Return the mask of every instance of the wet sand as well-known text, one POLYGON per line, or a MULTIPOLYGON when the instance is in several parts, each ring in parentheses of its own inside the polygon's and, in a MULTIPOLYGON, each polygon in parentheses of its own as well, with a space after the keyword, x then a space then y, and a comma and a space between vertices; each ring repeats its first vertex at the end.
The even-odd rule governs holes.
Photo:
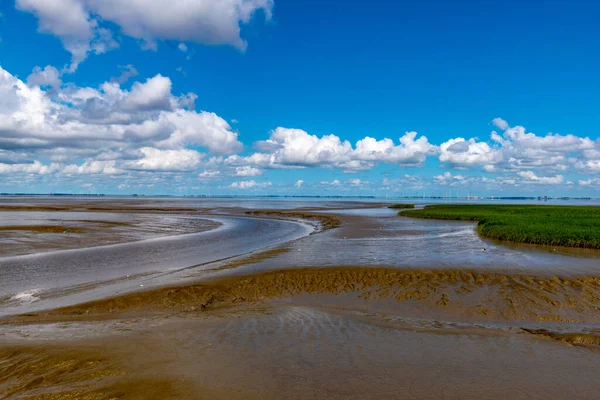
MULTIPOLYGON (((595 374, 600 365, 600 267, 597 253, 563 254, 547 248, 511 247, 478 239, 471 224, 406 220, 385 209, 353 204, 343 210, 335 205, 275 209, 271 204, 255 216, 257 221, 309 218, 314 214, 327 216, 312 221, 338 220, 336 226, 222 260, 174 271, 168 279, 152 277, 150 288, 102 296, 96 299, 53 309, 31 307, 27 313, 0 317, 0 398, 68 399, 73 398, 185 398, 246 399, 250 398, 495 399, 595 399, 600 390, 595 374)), ((225 213, 239 219, 248 209, 228 206, 206 214, 225 213)), ((264 229, 283 229, 281 224, 264 229)))
POLYGON ((0 352, 0 394, 9 398, 25 397, 50 399, 77 398, 215 398, 220 399, 279 398, 500 399, 595 398, 600 385, 596 378, 599 353, 594 348, 573 346, 567 343, 536 336, 521 330, 489 326, 476 326, 406 318, 371 312, 363 312, 329 306, 310 306, 288 302, 272 302, 268 301, 203 312, 106 321, 64 322, 47 326, 42 333, 27 326, 11 327, 15 332, 4 340, 5 344, 0 352))
POLYGON ((205 216, 219 224, 218 228, 198 233, 147 239, 141 241, 80 249, 59 251, 12 257, 0 257, 0 316, 59 307, 174 283, 191 281, 185 276, 192 273, 199 277, 212 270, 214 262, 222 262, 311 234, 314 228, 309 225, 293 221, 274 220, 232 216, 205 216))
POLYGON ((54 212, 42 211, 0 211, 0 257, 5 257, 63 250, 84 248, 137 241, 146 239, 210 231, 221 225, 217 222, 206 219, 164 214, 144 214, 130 213, 75 211, 54 212))

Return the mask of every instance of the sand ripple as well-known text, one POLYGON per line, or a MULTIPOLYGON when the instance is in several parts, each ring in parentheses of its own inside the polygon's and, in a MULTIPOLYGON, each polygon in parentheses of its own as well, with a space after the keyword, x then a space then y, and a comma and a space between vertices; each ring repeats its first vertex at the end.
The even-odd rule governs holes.
POLYGON ((448 320, 512 322, 600 323, 600 277, 593 276, 576 278, 548 277, 454 270, 408 270, 357 268, 307 268, 292 270, 273 271, 255 275, 234 277, 207 283, 142 292, 31 315, 17 317, 17 321, 55 320, 85 318, 115 318, 148 313, 198 312, 219 309, 236 304, 304 296, 313 299, 318 295, 326 296, 329 302, 346 301, 357 307, 367 302, 370 309, 376 309, 378 304, 387 310, 407 314, 440 316, 448 320))

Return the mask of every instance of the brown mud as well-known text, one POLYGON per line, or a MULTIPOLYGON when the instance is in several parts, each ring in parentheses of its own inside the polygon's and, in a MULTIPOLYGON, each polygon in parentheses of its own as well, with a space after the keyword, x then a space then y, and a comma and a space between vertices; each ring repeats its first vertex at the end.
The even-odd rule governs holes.
POLYGON ((221 270, 232 269, 249 265, 256 264, 268 260, 273 259, 281 255, 288 253, 291 249, 287 247, 280 247, 275 249, 260 251, 256 252, 249 255, 245 255, 234 259, 214 269, 218 271, 221 270))
POLYGON ((126 213, 142 213, 191 214, 202 213, 205 209, 196 208, 174 207, 130 207, 114 205, 101 206, 84 204, 75 204, 62 206, 58 205, 41 206, 24 206, 0 205, 0 212, 103 212, 126 213))
POLYGON ((309 268, 266 272, 256 275, 230 277, 212 282, 133 293, 122 296, 34 314, 18 316, 4 322, 26 323, 48 321, 125 318, 133 316, 207 311, 237 304, 310 295, 335 295, 326 299, 331 302, 338 295, 358 308, 368 302, 370 308, 375 307, 374 302, 381 302, 380 307, 407 315, 428 316, 450 320, 477 322, 507 322, 600 323, 600 277, 581 277, 577 278, 547 277, 459 270, 409 270, 343 267, 339 268, 309 268))
POLYGON ((96 400, 125 398, 130 399, 162 398, 175 399, 185 395, 185 390, 175 381, 169 381, 158 376, 144 379, 132 378, 127 377, 131 372, 108 357, 104 346, 71 346, 68 350, 55 346, 36 345, 24 347, 0 348, 0 399, 18 398, 23 399, 56 400, 83 399, 96 400))
POLYGON ((405 270, 341 267, 337 268, 305 268, 223 278, 193 285, 152 290, 30 315, 12 317, 0 323, 0 337, 6 337, 0 349, 0 399, 277 399, 281 398, 376 399, 500 399, 593 398, 600 388, 594 373, 600 368, 595 331, 563 332, 559 328, 566 323, 600 323, 600 277, 564 278, 453 270, 405 270), (530 326, 537 324, 558 326, 556 330, 530 326))
POLYGON ((264 302, 253 304, 248 303, 204 313, 130 319, 120 328, 110 328, 114 322, 100 321, 60 325, 53 339, 5 340, 0 348, 0 399, 278 399, 282 398, 299 399, 545 399, 553 398, 593 399, 600 389, 596 374, 600 361, 596 352, 587 348, 568 346, 556 340, 541 340, 534 335, 475 328, 448 328, 434 322, 417 329, 408 323, 368 313, 357 315, 341 310, 264 302), (91 332, 107 327, 115 331, 99 337, 88 333, 72 334, 72 328, 78 327, 91 332))
POLYGON ((524 331, 530 334, 570 344, 576 346, 600 348, 600 331, 596 330, 595 332, 557 332, 541 328, 537 329, 531 328, 520 328, 524 331))
POLYGON ((0 257, 30 254, 51 251, 83 248, 129 242, 155 237, 168 236, 201 232, 219 227, 220 223, 204 219, 172 217, 173 222, 163 222, 158 219, 154 220, 146 217, 133 219, 129 221, 109 221, 88 219, 47 221, 58 223, 57 225, 14 225, 0 226, 0 257))
POLYGON ((319 231, 324 231, 337 228, 341 225, 341 221, 337 218, 333 216, 314 214, 307 213, 303 212, 289 211, 267 210, 262 210, 258 211, 248 211, 247 215, 264 216, 286 218, 300 219, 317 221, 322 229, 319 231))
POLYGON ((67 234, 69 233, 80 234, 84 233, 84 229, 75 227, 60 226, 46 225, 19 225, 15 226, 0 226, 0 231, 23 231, 37 233, 52 233, 67 234))

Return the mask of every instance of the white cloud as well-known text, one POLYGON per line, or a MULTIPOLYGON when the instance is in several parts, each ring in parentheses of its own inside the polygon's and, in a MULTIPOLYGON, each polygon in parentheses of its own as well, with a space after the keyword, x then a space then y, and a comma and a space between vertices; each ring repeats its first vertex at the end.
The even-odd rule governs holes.
POLYGON ((221 155, 227 155, 237 153, 243 149, 242 143, 238 141, 238 134, 232 131, 230 126, 225 120, 214 113, 206 112, 199 113, 180 110, 176 112, 168 114, 167 119, 176 129, 171 136, 159 144, 169 147, 174 147, 190 145, 199 145, 207 148, 213 153, 221 155))
POLYGON ((205 170, 205 171, 199 174, 198 177, 201 179, 210 179, 219 177, 221 173, 217 170, 215 171, 211 171, 205 170))
MULTIPOLYGON (((233 132, 225 120, 210 112, 197 112, 189 108, 190 102, 196 97, 194 93, 177 97, 171 93, 172 86, 169 78, 158 75, 143 82, 135 82, 130 91, 123 90, 116 80, 102 84, 99 88, 81 87, 66 85, 49 97, 39 85, 27 85, 0 67, 0 162, 18 162, 35 160, 43 157, 77 166, 82 158, 90 161, 113 161, 117 170, 126 164, 137 169, 187 170, 199 165, 197 152, 190 152, 189 147, 202 147, 214 155, 230 155, 242 149, 237 133, 233 132), (164 160, 157 159, 157 154, 167 156, 164 160), (172 159, 177 155, 181 160, 172 159), (139 149, 145 149, 146 155, 139 149)), ((127 68, 131 75, 133 69, 127 68)))
POLYGON ((230 45, 244 51, 248 43, 241 37, 241 25, 249 22, 257 12, 262 11, 267 20, 271 19, 274 6, 274 0, 215 0, 177 1, 167 4, 151 0, 124 1, 120 0, 16 0, 16 7, 20 10, 33 13, 39 19, 39 31, 57 36, 72 56, 71 65, 66 69, 70 72, 76 71, 78 65, 92 52, 100 54, 118 46, 105 20, 118 26, 118 32, 143 41, 143 48, 156 49, 158 40, 178 40, 210 45, 230 45))
POLYGON ((359 179, 351 179, 347 181, 351 186, 358 187, 365 185, 368 182, 365 182, 359 179))
POLYGON ((498 163, 502 160, 502 155, 500 151, 492 148, 486 143, 482 142, 478 142, 474 139, 465 140, 464 138, 451 139, 443 143, 440 147, 440 154, 439 158, 441 162, 447 162, 455 166, 490 165, 498 163))
POLYGON ((272 182, 265 182, 259 183, 253 180, 248 180, 250 181, 240 181, 232 183, 229 187, 235 189, 241 189, 241 190, 257 188, 264 188, 272 186, 272 182))
POLYGON ((310 166, 330 164, 339 162, 344 160, 352 149, 350 143, 346 141, 342 142, 340 138, 334 135, 327 135, 320 138, 314 135, 310 135, 304 131, 297 129, 278 128, 270 134, 271 136, 268 142, 279 148, 273 155, 270 161, 273 164, 280 164, 294 166, 310 166))
POLYGON ((344 141, 335 135, 316 136, 299 129, 290 129, 280 127, 272 131, 268 140, 256 143, 255 147, 262 151, 247 157, 232 157, 226 161, 231 165, 242 164, 253 165, 263 168, 299 168, 314 167, 339 168, 348 171, 355 171, 373 168, 376 162, 392 163, 403 165, 418 165, 424 162, 427 156, 436 154, 437 148, 429 144, 425 136, 415 140, 417 134, 413 132, 406 133, 400 140, 400 145, 395 145, 391 139, 385 139, 378 141, 369 137, 358 141, 355 149, 349 141, 344 141))
POLYGON ((392 140, 386 138, 378 141, 370 137, 367 137, 357 142, 355 151, 352 158, 362 161, 369 161, 408 165, 419 165, 423 163, 427 156, 431 156, 437 154, 437 147, 429 144, 427 138, 423 136, 415 140, 417 132, 407 132, 404 136, 400 138, 400 144, 396 146, 392 140))
POLYGON ((521 171, 517 173, 523 179, 525 183, 551 184, 560 184, 564 182, 564 177, 561 175, 557 175, 553 177, 542 177, 538 176, 532 171, 521 171))
POLYGON ((186 44, 182 42, 178 45, 178 49, 183 52, 187 52, 188 50, 188 48, 186 44))
POLYGON ((337 180, 337 179, 330 182, 326 181, 322 181, 321 184, 321 185, 330 186, 341 186, 341 184, 340 180, 337 180))
POLYGON ((574 162, 574 166, 579 169, 594 173, 600 172, 600 156, 596 156, 598 157, 597 159, 587 160, 583 160, 575 159, 574 162))
POLYGON ((43 33, 47 33, 52 34, 60 38, 66 50, 72 54, 72 61, 69 70, 74 71, 79 63, 85 59, 87 55, 92 49, 92 43, 99 34, 96 30, 97 28, 97 21, 91 18, 82 1, 76 0, 16 0, 16 7, 21 10, 35 14, 39 21, 39 26, 38 30, 43 33))
POLYGON ((297 182, 293 185, 297 188, 302 188, 303 184, 304 184, 304 180, 297 180, 297 182))
POLYGON ((36 67, 34 68, 32 74, 28 75, 27 82, 30 86, 31 85, 43 87, 50 87, 54 89, 58 89, 62 84, 59 71, 55 67, 48 65, 43 69, 36 67))
POLYGON ((498 128, 504 131, 501 135, 494 131, 490 134, 493 145, 473 139, 466 140, 462 138, 451 139, 440 146, 440 161, 448 163, 455 167, 462 168, 481 166, 487 172, 503 172, 513 170, 552 169, 558 171, 568 170, 570 164, 575 163, 578 168, 587 169, 593 169, 594 161, 600 161, 599 145, 587 137, 583 138, 571 134, 563 135, 550 133, 545 136, 539 136, 533 133, 527 133, 525 128, 521 126, 510 127, 508 123, 500 118, 495 118, 492 123, 498 128), (584 162, 583 158, 589 160, 584 162))
POLYGON ((563 135, 550 133, 545 136, 539 136, 533 133, 527 133, 525 128, 521 126, 507 127, 502 136, 492 132, 492 139, 501 145, 503 154, 503 158, 507 168, 517 169, 548 168, 559 170, 564 170, 568 167, 567 162, 568 158, 572 156, 578 157, 586 152, 595 148, 595 143, 587 137, 583 138, 571 134, 563 135))
POLYGON ((508 123, 504 120, 501 118, 496 118, 492 121, 494 125, 494 126, 503 131, 508 129, 509 127, 508 123))
POLYGON ((57 171, 61 166, 57 164, 45 165, 38 161, 34 161, 33 163, 29 164, 6 164, 0 163, 0 174, 14 174, 18 173, 31 174, 44 175, 52 173, 57 171))
POLYGON ((196 151, 187 149, 171 150, 162 150, 154 148, 146 147, 139 150, 143 153, 144 157, 138 160, 126 164, 127 168, 138 170, 163 171, 189 171, 193 170, 199 166, 202 158, 202 154, 196 151))
POLYGON ((446 172, 442 175, 434 176, 433 179, 435 183, 442 185, 447 185, 451 186, 465 183, 469 181, 469 179, 461 175, 453 175, 449 172, 446 172))
POLYGON ((600 178, 589 178, 591 179, 584 180, 580 180, 578 181, 579 185, 584 186, 589 186, 591 185, 596 186, 600 186, 600 178))
POLYGON ((106 161, 88 160, 82 165, 70 165, 66 166, 62 169, 62 173, 67 174, 103 174, 110 175, 119 174, 123 172, 123 171, 115 167, 116 161, 106 161))
POLYGON ((172 84, 170 79, 159 74, 154 77, 147 79, 145 83, 135 82, 133 85, 129 94, 124 97, 122 105, 123 109, 128 110, 150 111, 155 110, 165 110, 170 111, 178 107, 178 100, 171 95, 172 84))
POLYGON ((240 167, 236 168, 235 176, 242 177, 249 177, 258 176, 262 175, 264 171, 260 169, 254 167, 248 166, 244 166, 240 167))
POLYGON ((416 182, 420 181, 422 179, 418 176, 407 174, 405 174, 404 177, 407 181, 416 182))
MULTIPOLYGON (((347 179, 349 180, 343 182, 337 179, 336 179, 332 181, 321 181, 320 184, 321 186, 338 187, 354 187, 352 188, 362 187, 368 184, 369 182, 356 178, 357 179, 347 179)), ((384 182, 384 187, 387 183, 385 179, 384 182)))

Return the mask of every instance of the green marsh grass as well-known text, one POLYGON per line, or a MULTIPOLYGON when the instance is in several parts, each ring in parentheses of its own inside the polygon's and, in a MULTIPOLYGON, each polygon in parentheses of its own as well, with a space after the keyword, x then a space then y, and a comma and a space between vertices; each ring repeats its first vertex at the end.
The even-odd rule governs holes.
POLYGON ((586 206, 547 206, 525 205, 432 205, 420 210, 408 210, 399 212, 400 216, 427 219, 471 221, 477 221, 477 232, 483 237, 503 241, 541 245, 596 249, 600 249, 600 207, 586 206))

